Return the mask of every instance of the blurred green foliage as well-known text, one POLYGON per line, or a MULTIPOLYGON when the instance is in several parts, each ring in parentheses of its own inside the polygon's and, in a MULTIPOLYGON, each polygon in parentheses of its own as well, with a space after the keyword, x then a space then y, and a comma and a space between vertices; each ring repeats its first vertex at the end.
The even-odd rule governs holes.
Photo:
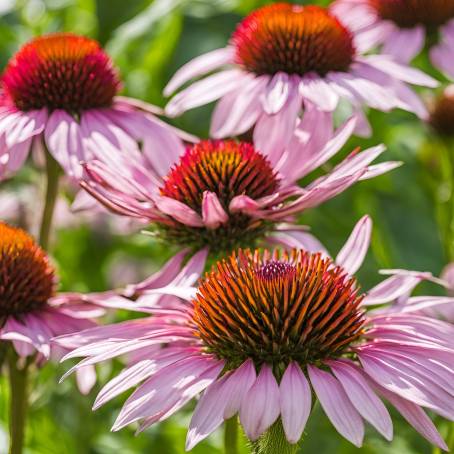
MULTIPOLYGON (((107 49, 120 69, 124 83, 124 93, 163 106, 162 89, 174 71, 193 57, 212 49, 224 46, 239 19, 253 9, 271 1, 261 0, 90 0, 0 0, 0 69, 23 42, 35 35, 55 31, 71 31, 97 38, 107 49)), ((413 116, 402 112, 383 113, 369 112, 375 136, 367 140, 352 139, 345 149, 343 156, 356 146, 364 147, 382 142, 390 149, 384 158, 404 161, 405 165, 390 174, 359 184, 323 206, 305 213, 299 222, 309 225, 333 254, 339 249, 356 221, 366 212, 372 216, 375 224, 372 248, 359 275, 361 283, 367 288, 378 281, 377 269, 390 267, 429 270, 438 275, 449 258, 446 253, 446 238, 441 236, 437 221, 443 203, 437 195, 440 181, 441 145, 431 137, 430 131, 413 116)), ((136 437, 132 427, 113 434, 108 431, 123 402, 120 397, 93 414, 90 407, 99 385, 87 398, 79 394, 72 378, 57 386, 64 367, 50 364, 40 370, 31 384, 32 404, 27 435, 27 454, 109 454, 113 452, 175 454, 184 453, 184 440, 191 408, 187 408, 176 416, 136 437)), ((86 225, 59 230, 54 236, 53 255, 59 269, 62 290, 94 291, 124 284, 116 279, 112 269, 123 262, 136 264, 140 278, 160 266, 172 251, 145 235, 113 233, 105 224, 93 229, 86 225)), ((427 443, 396 415, 395 440, 388 444, 373 430, 368 434, 364 448, 358 450, 340 437, 317 406, 306 430, 302 452, 324 454, 344 454, 357 452, 365 454, 419 454, 432 452, 427 443)), ((202 137, 207 136, 211 107, 194 110, 175 120, 173 124, 202 137)), ((7 437, 6 429, 8 392, 4 377, 0 376, 0 452, 6 451, 7 437)), ((222 436, 220 432, 194 449, 195 454, 221 454, 222 436)), ((118 363, 98 368, 101 384, 121 368, 118 363)), ((24 170, 8 187, 17 187, 24 181, 36 182, 40 178, 24 170)), ((424 57, 416 61, 424 70, 437 76, 424 57)), ((241 453, 247 453, 244 442, 241 453)))

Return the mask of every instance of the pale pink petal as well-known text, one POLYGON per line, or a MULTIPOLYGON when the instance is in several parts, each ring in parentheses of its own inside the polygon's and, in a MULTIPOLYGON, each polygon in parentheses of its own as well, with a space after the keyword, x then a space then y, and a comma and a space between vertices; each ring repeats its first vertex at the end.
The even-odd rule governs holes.
POLYGON ((269 84, 263 96, 262 104, 264 109, 267 114, 272 115, 278 113, 283 107, 286 103, 290 92, 291 83, 288 74, 281 72, 279 72, 274 75, 269 84))
POLYGON ((92 389, 96 382, 96 371, 94 366, 87 366, 81 368, 76 371, 76 375, 77 385, 79 390, 83 395, 87 395, 92 389))
POLYGON ((186 450, 190 450, 197 444, 204 439, 220 426, 224 420, 230 418, 238 412, 241 403, 249 391, 256 378, 255 368, 252 361, 248 360, 242 364, 239 368, 234 371, 227 372, 223 377, 209 386, 200 400, 195 410, 189 426, 186 442, 186 450))
POLYGON ((280 156, 282 152, 288 144, 291 139, 295 129, 298 115, 302 106, 302 97, 298 90, 298 79, 296 77, 291 83, 290 94, 284 107, 275 115, 270 115, 264 112, 257 122, 254 131, 254 143, 256 148, 263 153, 273 162, 279 159, 275 156, 280 156))
POLYGON ((10 125, 3 131, 6 139, 6 145, 9 147, 31 139, 42 132, 45 126, 48 114, 46 108, 39 110, 34 110, 27 112, 21 112, 19 116, 15 119, 14 123, 10 125))
POLYGON ((251 129, 256 122, 263 109, 261 100, 261 96, 265 90, 269 80, 269 76, 260 76, 247 79, 245 77, 243 85, 236 90, 226 94, 220 100, 213 111, 210 128, 210 136, 214 138, 219 138, 235 136, 245 133, 251 129))
POLYGON ((312 103, 320 108, 321 110, 331 112, 335 110, 339 101, 339 96, 330 86, 326 81, 313 72, 304 76, 299 85, 299 90, 304 99, 308 99, 312 103))
POLYGON ((338 432, 356 446, 361 447, 364 436, 364 424, 360 415, 350 401, 346 393, 338 380, 329 373, 309 364, 308 369, 310 380, 317 396, 323 409, 338 432))
POLYGON ((244 398, 239 411, 240 420, 246 434, 251 441, 257 440, 277 419, 280 413, 280 394, 278 385, 271 369, 269 365, 263 365, 256 380, 244 398))
POLYGON ((178 200, 163 196, 155 196, 154 201, 159 210, 165 214, 186 225, 193 227, 203 227, 203 221, 200 215, 184 203, 178 201, 178 200))
POLYGON ((293 444, 297 443, 301 437, 311 410, 311 388, 304 374, 296 362, 291 362, 287 368, 282 378, 280 385, 280 395, 281 417, 284 430, 288 441, 293 444))
POLYGON ((391 392, 376 384, 374 386, 378 387, 379 391, 399 412, 409 423, 412 426, 425 438, 430 442, 435 445, 446 451, 450 450, 440 435, 435 426, 425 412, 418 405, 391 392))
POLYGON ((203 224, 209 229, 217 229, 221 224, 225 224, 229 219, 229 218, 217 196, 214 192, 206 191, 203 193, 202 208, 202 214, 203 224))
POLYGON ((454 52, 454 43, 450 43, 442 42, 431 48, 430 53, 430 59, 433 65, 437 68, 443 73, 449 76, 449 77, 454 78, 454 60, 452 56, 454 52))
POLYGON ((164 95, 169 96, 177 89, 190 80, 201 75, 206 74, 220 67, 233 61, 234 53, 234 49, 230 47, 225 47, 227 48, 216 49, 193 59, 184 65, 177 71, 175 73, 164 89, 164 95))
POLYGON ((329 255, 326 249, 319 240, 310 233, 300 230, 291 230, 291 226, 286 230, 282 230, 279 228, 270 235, 266 237, 266 242, 272 244, 277 244, 290 249, 296 248, 297 249, 302 249, 312 253, 320 252, 328 257, 329 255))
POLYGON ((386 39, 382 48, 382 53, 391 55, 401 62, 406 63, 410 62, 414 57, 420 53, 424 46, 426 34, 423 26, 416 26, 412 28, 396 28, 386 39))
POLYGON ((363 305, 376 305, 386 303, 394 300, 401 296, 406 294, 411 291, 421 282, 422 278, 418 276, 410 275, 398 275, 391 276, 391 277, 383 281, 371 289, 367 294, 363 301, 363 305))
POLYGON ((341 384, 353 405, 363 418, 373 425, 388 441, 392 440, 393 436, 393 427, 391 418, 386 408, 380 399, 375 394, 366 380, 353 362, 337 361, 330 361, 329 364, 334 374, 341 384))
POLYGON ((260 204, 256 202, 256 201, 245 195, 235 196, 231 201, 229 205, 229 211, 233 213, 237 212, 241 212, 247 214, 252 214, 260 209, 260 204))
POLYGON ((80 177, 82 170, 79 162, 84 159, 84 151, 82 141, 82 137, 79 124, 75 120, 75 119, 62 110, 55 110, 49 117, 45 130, 45 140, 50 153, 62 167, 69 176, 80 177))
POLYGON ((437 87, 440 83, 438 81, 419 70, 415 68, 401 64, 385 56, 377 55, 370 55, 361 59, 364 63, 366 65, 374 67, 378 71, 387 74, 403 82, 416 85, 433 88, 437 87))
POLYGON ((192 396, 191 387, 198 384, 203 386, 196 388, 196 394, 211 384, 222 370, 223 364, 211 357, 198 355, 178 361, 162 369, 143 384, 127 399, 111 430, 116 431, 129 424, 140 419, 154 416, 158 419, 170 410, 188 393, 192 396), (209 373, 208 378, 203 375, 209 373))
POLYGON ((230 69, 219 72, 209 76, 193 84, 173 97, 167 105, 165 109, 166 114, 171 117, 177 116, 187 110, 209 103, 218 99, 230 92, 239 88, 244 82, 246 75, 241 70, 235 69, 230 69))
POLYGON ((140 361, 133 365, 124 369, 103 387, 97 396, 93 406, 94 411, 115 397, 119 395, 128 389, 133 387, 157 372, 164 367, 188 357, 192 357, 197 351, 193 348, 177 348, 169 347, 162 350, 162 353, 155 353, 149 346, 146 350, 148 358, 140 361))
POLYGON ((361 267, 368 250, 370 242, 372 229, 372 222, 369 216, 366 215, 358 221, 348 239, 336 258, 336 263, 344 268, 349 274, 353 274, 361 267))

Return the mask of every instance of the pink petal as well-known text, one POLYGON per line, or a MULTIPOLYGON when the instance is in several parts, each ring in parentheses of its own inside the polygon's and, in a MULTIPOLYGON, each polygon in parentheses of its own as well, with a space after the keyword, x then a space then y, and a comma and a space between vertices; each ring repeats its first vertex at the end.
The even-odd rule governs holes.
POLYGON ((321 110, 331 112, 335 110, 339 101, 339 96, 330 86, 325 80, 314 73, 312 73, 305 76, 300 83, 299 88, 300 93, 302 94, 304 99, 308 99, 312 103, 320 108, 321 110))
POLYGON ((311 388, 304 374, 297 363, 294 362, 289 364, 282 378, 280 385, 280 394, 281 416, 282 422, 287 440, 293 444, 297 443, 300 439, 304 429, 311 410, 311 388))
POLYGON ((188 206, 183 203, 171 198, 163 196, 155 196, 154 201, 159 210, 165 214, 186 225, 193 227, 203 227, 203 221, 199 214, 192 209, 188 206))
POLYGON ((228 215, 223 208, 217 196, 214 192, 204 191, 203 195, 202 206, 202 217, 204 225, 209 229, 216 229, 222 224, 226 223, 229 219, 228 215))
POLYGON ((177 71, 175 73, 164 89, 164 95, 169 96, 186 82, 201 75, 206 74, 220 67, 233 61, 234 53, 234 49, 227 46, 226 48, 216 49, 193 59, 184 65, 177 71))
POLYGON ((341 266, 350 274, 354 274, 361 266, 367 253, 369 247, 371 236, 372 226, 372 222, 369 216, 366 215, 358 221, 350 236, 336 258, 336 263, 341 266))
POLYGON ((450 450, 440 435, 435 426, 423 410, 417 405, 412 402, 400 397, 378 385, 374 384, 374 386, 378 387, 379 391, 399 412, 409 423, 412 426, 425 438, 430 442, 435 445, 446 451, 450 450))
POLYGON ((80 166, 80 161, 84 160, 84 151, 82 141, 82 137, 79 124, 75 120, 75 119, 62 110, 55 110, 49 117, 45 131, 45 141, 50 152, 55 159, 70 176, 80 177, 82 170, 80 166))
POLYGON ((360 415, 350 401, 346 393, 340 383, 329 373, 310 365, 308 365, 308 371, 311 382, 323 409, 338 432, 356 446, 361 447, 364 435, 364 424, 360 415))
POLYGON ((393 427, 391 418, 385 406, 372 390, 368 383, 354 363, 339 361, 330 361, 329 365, 334 374, 341 384, 353 405, 363 418, 369 422, 389 441, 393 439, 393 427))
POLYGON ((256 122, 263 110, 261 96, 264 92, 269 79, 268 76, 258 76, 260 77, 245 78, 243 86, 223 96, 217 104, 213 112, 210 127, 210 136, 214 138, 219 138, 235 136, 245 133, 251 129, 256 122))
POLYGON ((245 195, 241 195, 239 196, 235 196, 231 201, 229 205, 229 211, 233 213, 240 212, 247 214, 252 214, 260 209, 260 204, 256 202, 256 201, 245 195))
POLYGON ((209 386, 199 401, 190 423, 186 441, 186 450, 190 450, 197 444, 204 439, 220 426, 224 420, 229 418, 238 412, 241 403, 256 379, 255 368, 252 361, 248 360, 242 364, 239 368, 234 371, 227 372, 223 377, 209 386))
POLYGON ((212 383, 222 369, 223 364, 210 357, 204 357, 199 355, 176 362, 162 369, 143 384, 127 399, 111 430, 116 431, 129 424, 140 419, 155 416, 159 417, 165 414, 175 406, 188 391, 192 398, 191 386, 196 386, 196 394, 212 383), (205 377, 206 372, 210 375, 205 377))
POLYGON ((263 365, 256 380, 244 398, 239 411, 240 420, 246 434, 251 441, 257 440, 277 419, 280 413, 280 398, 279 387, 269 365, 263 365))
POLYGON ((92 389, 96 382, 96 372, 94 366, 88 366, 78 369, 76 372, 77 385, 79 390, 83 395, 87 395, 92 389))
POLYGON ((394 275, 378 284, 369 291, 364 299, 362 304, 367 305, 376 305, 386 303, 394 300, 401 296, 406 294, 414 289, 422 280, 420 277, 411 275, 394 275))
POLYGON ((194 83, 184 90, 178 93, 175 97, 170 100, 165 109, 166 114, 171 117, 177 116, 187 110, 207 104, 220 98, 228 93, 241 87, 245 77, 244 73, 236 68, 219 72, 209 76, 199 81, 194 83))
POLYGON ((264 109, 267 114, 272 115, 278 113, 283 107, 287 101, 290 91, 291 83, 287 74, 282 72, 279 72, 274 75, 269 84, 263 97, 262 105, 264 109))
POLYGON ((295 78, 290 89, 290 94, 284 107, 275 115, 270 115, 264 112, 257 122, 254 131, 254 143, 256 148, 263 153, 267 155, 271 162, 277 161, 276 156, 279 156, 288 144, 291 139, 296 126, 297 118, 302 106, 302 97, 298 91, 298 80, 295 78))
POLYGON ((397 60, 404 63, 410 62, 414 57, 420 53, 424 46, 426 34, 423 26, 416 26, 412 28, 396 28, 387 38, 382 49, 382 54, 392 55, 397 60))

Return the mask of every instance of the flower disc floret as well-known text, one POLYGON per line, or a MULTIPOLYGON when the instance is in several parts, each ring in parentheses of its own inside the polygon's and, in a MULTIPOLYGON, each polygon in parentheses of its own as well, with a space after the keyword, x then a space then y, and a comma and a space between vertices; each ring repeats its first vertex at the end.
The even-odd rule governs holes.
POLYGON ((329 258, 301 250, 283 254, 257 251, 253 252, 240 250, 238 254, 231 255, 229 259, 218 263, 216 269, 206 275, 200 286, 194 304, 194 320, 198 335, 207 349, 234 367, 251 358, 257 366, 267 363, 281 371, 292 361, 296 361, 303 366, 338 357, 361 335, 364 321, 364 313, 359 307, 362 297, 355 280, 329 258))
POLYGON ((355 50, 351 33, 326 9, 316 6, 302 6, 283 3, 278 3, 260 8, 249 15, 239 24, 232 37, 232 42, 235 48, 235 59, 237 63, 248 71, 259 75, 264 74, 273 75, 279 72, 290 74, 296 74, 301 76, 309 72, 314 72, 323 75, 330 71, 344 71, 348 69, 354 58, 355 50))
POLYGON ((24 111, 45 108, 51 110, 60 109, 77 113, 88 109, 106 107, 110 106, 120 87, 120 81, 110 59, 95 40, 69 33, 57 33, 36 38, 24 45, 13 57, 8 64, 1 80, 4 93, 18 109, 24 111))

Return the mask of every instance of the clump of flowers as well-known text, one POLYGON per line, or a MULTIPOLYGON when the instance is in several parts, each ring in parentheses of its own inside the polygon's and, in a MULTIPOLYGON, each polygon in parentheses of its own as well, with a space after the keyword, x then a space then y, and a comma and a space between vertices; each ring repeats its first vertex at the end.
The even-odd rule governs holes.
POLYGON ((430 58, 433 65, 448 76, 454 78, 454 65, 452 59, 454 51, 454 4, 449 0, 432 0, 428 2, 424 0, 336 0, 332 8, 342 21, 355 32, 355 44, 365 51, 379 45, 383 53, 391 55, 398 61, 406 63, 410 61, 422 51, 426 43, 431 44, 435 41, 430 50, 430 58))

